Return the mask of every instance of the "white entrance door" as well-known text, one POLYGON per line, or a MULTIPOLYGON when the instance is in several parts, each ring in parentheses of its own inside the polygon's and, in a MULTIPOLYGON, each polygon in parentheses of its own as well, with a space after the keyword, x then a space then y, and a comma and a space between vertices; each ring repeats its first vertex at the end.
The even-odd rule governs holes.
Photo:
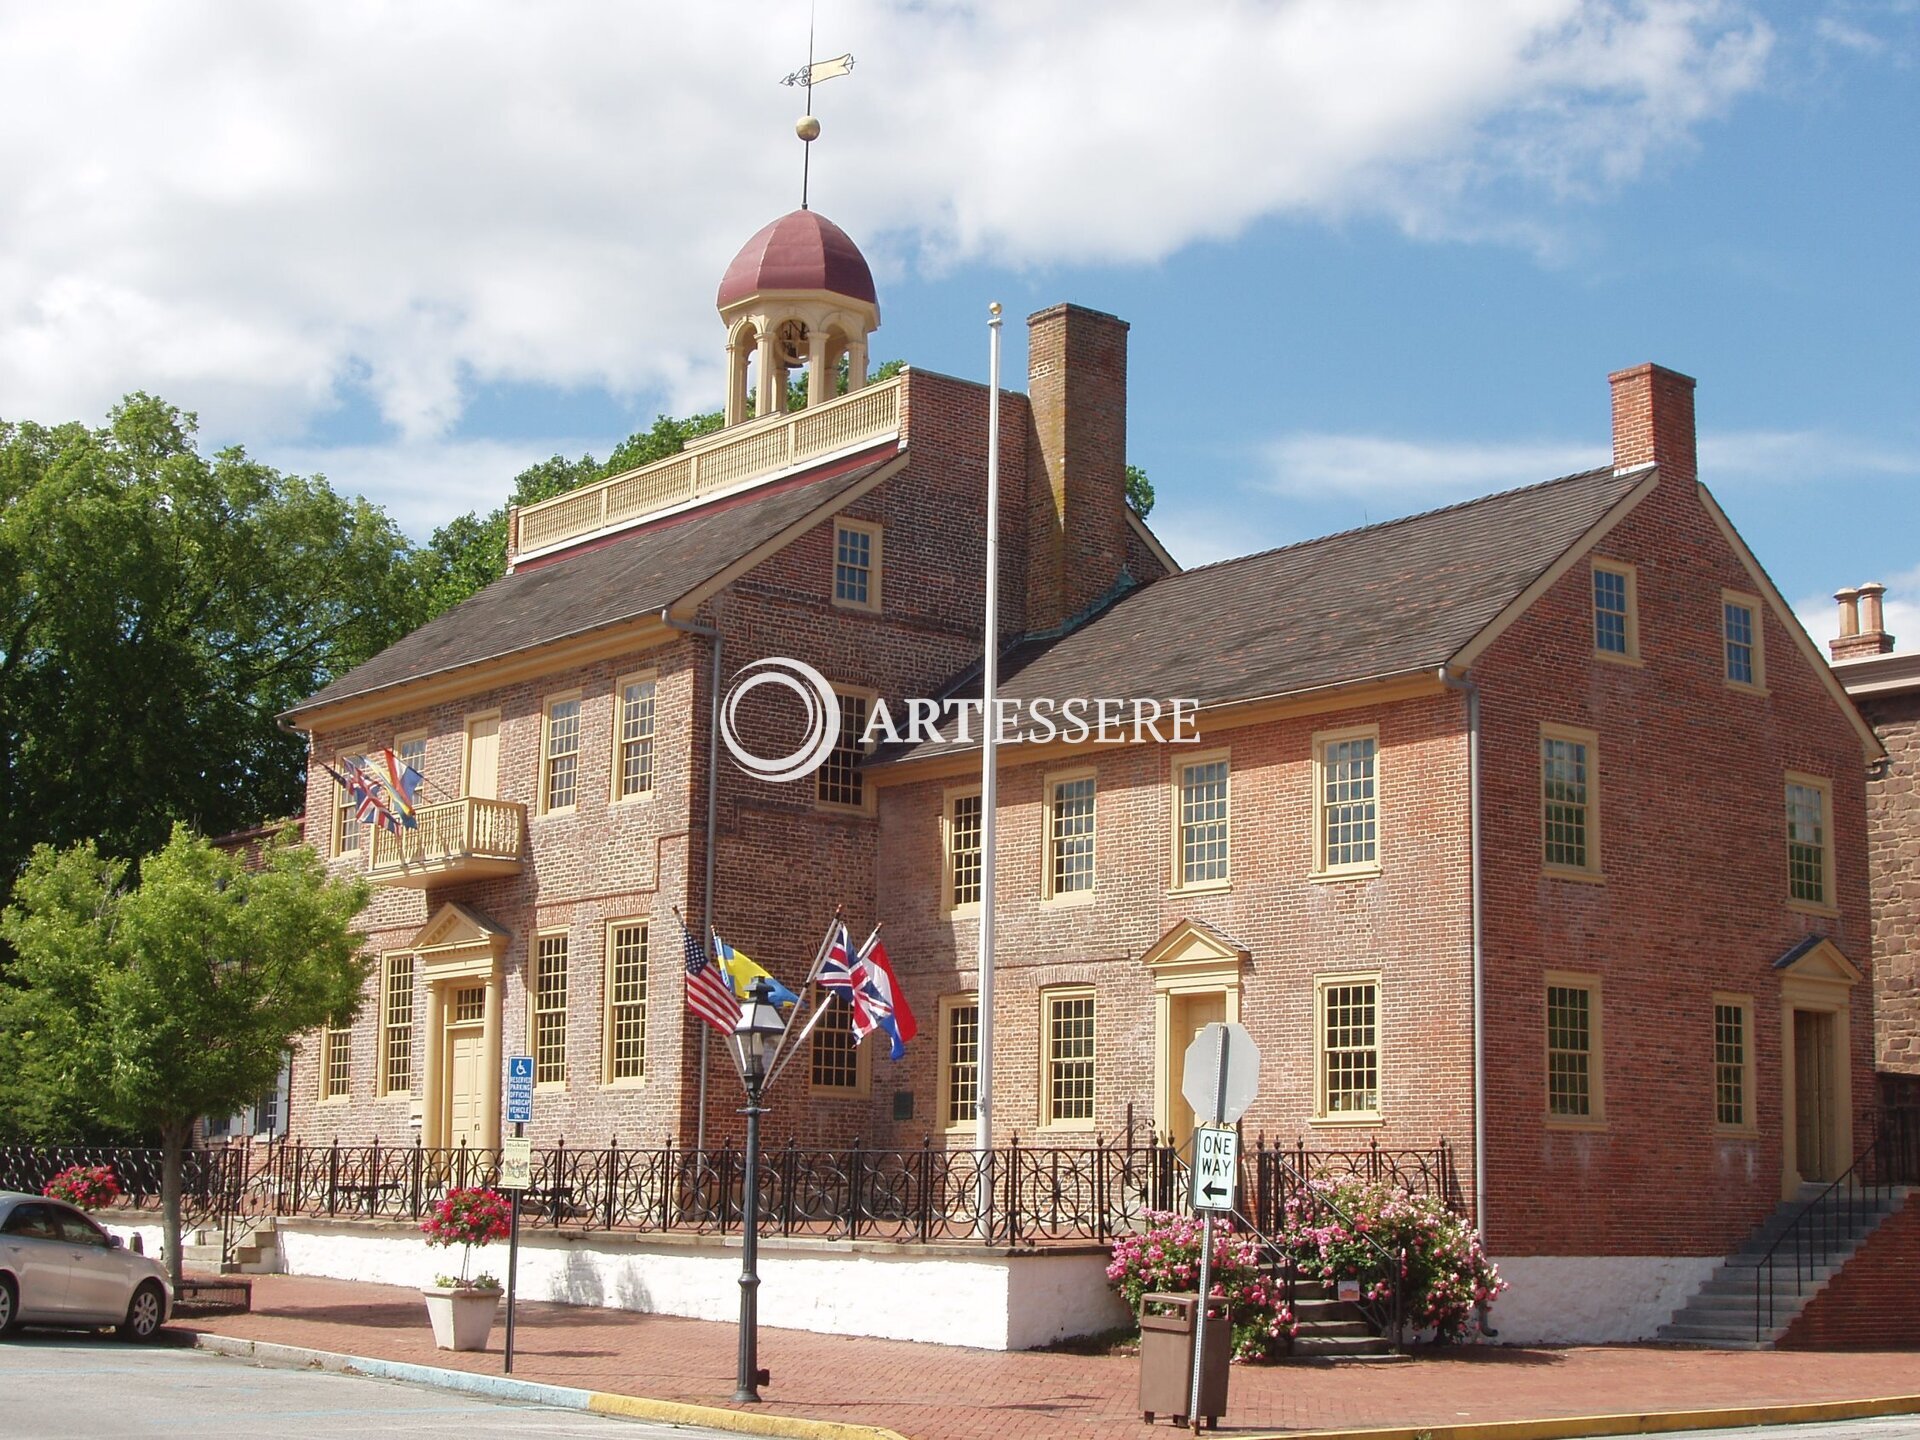
POLYGON ((1226 994, 1216 991, 1195 994, 1174 994, 1170 998, 1167 1054, 1169 1058, 1169 1090, 1167 1109, 1173 1142, 1184 1151, 1188 1146, 1197 1118, 1182 1093, 1181 1067, 1186 1050, 1208 1024, 1226 1021, 1226 994))
POLYGON ((467 725, 466 794, 471 797, 498 799, 499 716, 493 715, 471 718, 467 725))
POLYGON ((478 1027, 450 1029, 447 1036, 447 1121, 444 1143, 449 1147, 459 1147, 464 1142, 470 1148, 485 1147, 484 1120, 484 1031, 478 1027))

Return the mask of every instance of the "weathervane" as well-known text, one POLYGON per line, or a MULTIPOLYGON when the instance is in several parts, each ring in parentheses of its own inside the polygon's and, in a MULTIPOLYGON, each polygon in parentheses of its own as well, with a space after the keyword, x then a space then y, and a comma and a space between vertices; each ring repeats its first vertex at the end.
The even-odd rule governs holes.
POLYGON ((809 209, 810 146, 821 132, 819 121, 812 113, 811 91, 815 83, 850 74, 855 58, 849 53, 830 59, 816 62, 813 58, 814 38, 813 8, 810 4, 809 21, 808 64, 781 79, 784 86, 805 86, 805 114, 796 124, 796 133, 803 142, 803 182, 802 209, 809 209))

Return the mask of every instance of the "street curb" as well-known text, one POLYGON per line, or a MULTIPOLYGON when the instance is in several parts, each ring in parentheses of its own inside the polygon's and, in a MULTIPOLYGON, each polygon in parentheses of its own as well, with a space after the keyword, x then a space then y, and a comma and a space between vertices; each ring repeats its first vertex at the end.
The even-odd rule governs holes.
POLYGON ((193 1347, 211 1353, 339 1373, 348 1373, 419 1384, 491 1398, 530 1402, 627 1418, 706 1427, 747 1434, 807 1440, 906 1440, 895 1431, 868 1425, 721 1408, 594 1391, 578 1388, 239 1338, 196 1331, 193 1347))
POLYGON ((1703 1429, 1802 1424, 1920 1413, 1920 1394, 1899 1396, 1637 1413, 1618 1413, 1533 1419, 1308 1431, 1280 1430, 1243 1434, 1237 1440, 1579 1440, 1588 1437, 1648 1434, 1703 1429))

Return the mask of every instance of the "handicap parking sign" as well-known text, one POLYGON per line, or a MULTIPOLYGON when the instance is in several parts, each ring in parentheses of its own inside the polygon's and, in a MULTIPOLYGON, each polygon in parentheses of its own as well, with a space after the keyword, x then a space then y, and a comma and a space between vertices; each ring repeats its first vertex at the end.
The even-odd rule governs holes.
POLYGON ((529 1123, 532 1119, 532 1110, 534 1079, 534 1061, 532 1056, 514 1055, 508 1061, 507 1109, 506 1120, 510 1123, 529 1123))

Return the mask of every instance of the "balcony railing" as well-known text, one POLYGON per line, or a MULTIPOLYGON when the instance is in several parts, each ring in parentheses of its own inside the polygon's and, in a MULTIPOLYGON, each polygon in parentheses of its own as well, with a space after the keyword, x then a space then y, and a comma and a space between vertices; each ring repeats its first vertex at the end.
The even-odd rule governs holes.
POLYGON ((901 382, 897 377, 811 408, 729 428, 695 442, 680 454, 518 510, 510 549, 517 555, 544 550, 609 528, 638 521, 670 508, 746 488, 769 476, 811 460, 881 440, 899 431, 901 382))
POLYGON ((417 827, 393 832, 373 829, 367 876, 374 884, 423 888, 429 884, 518 873, 524 865, 526 845, 525 807, 517 803, 470 797, 416 811, 417 827))

